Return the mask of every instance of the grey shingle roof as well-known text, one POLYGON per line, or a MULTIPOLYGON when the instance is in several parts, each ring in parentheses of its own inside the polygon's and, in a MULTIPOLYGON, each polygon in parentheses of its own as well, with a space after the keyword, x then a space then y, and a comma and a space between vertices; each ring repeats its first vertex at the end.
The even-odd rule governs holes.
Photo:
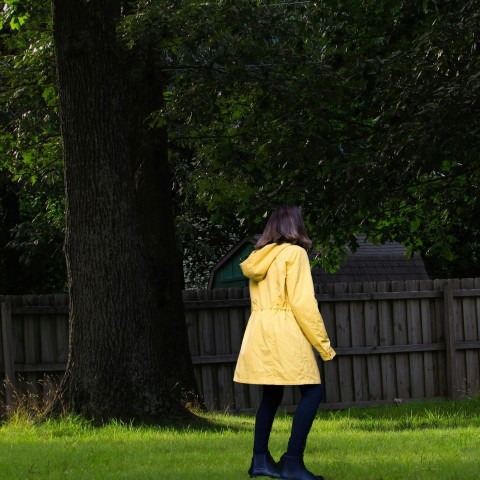
POLYGON ((333 274, 325 272, 322 268, 317 268, 312 271, 314 283, 327 283, 379 281, 406 280, 421 280, 429 278, 422 258, 417 253, 410 260, 405 257, 406 248, 397 242, 391 241, 377 245, 365 241, 365 235, 358 235, 359 249, 355 252, 350 252, 347 259, 341 263, 341 268, 333 274))

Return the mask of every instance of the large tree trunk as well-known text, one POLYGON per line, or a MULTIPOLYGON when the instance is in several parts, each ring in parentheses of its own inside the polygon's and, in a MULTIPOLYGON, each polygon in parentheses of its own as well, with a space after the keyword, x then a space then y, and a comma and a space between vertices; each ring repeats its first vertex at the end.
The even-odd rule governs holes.
POLYGON ((159 348, 160 362, 169 388, 178 392, 186 402, 195 402, 198 398, 198 392, 192 366, 181 292, 183 287, 183 270, 175 236, 172 199, 172 186, 168 158, 168 140, 166 128, 150 128, 148 120, 150 113, 163 107, 163 84, 160 56, 150 36, 147 34, 144 42, 137 41, 135 48, 131 51, 128 63, 135 65, 135 69, 130 69, 128 88, 129 134, 129 144, 132 157, 140 225, 149 265, 150 277, 154 289, 158 319, 156 323, 155 340, 159 348))
POLYGON ((124 93, 115 28, 115 17, 118 13, 118 1, 79 0, 72 2, 53 0, 54 34, 60 102, 60 115, 64 147, 65 177, 67 204, 66 254, 70 297, 70 347, 67 371, 63 385, 65 400, 71 409, 99 420, 115 417, 126 419, 146 420, 181 411, 179 404, 171 395, 162 376, 155 346, 157 314, 154 290, 149 281, 146 256, 137 214, 133 177, 124 118, 124 93))

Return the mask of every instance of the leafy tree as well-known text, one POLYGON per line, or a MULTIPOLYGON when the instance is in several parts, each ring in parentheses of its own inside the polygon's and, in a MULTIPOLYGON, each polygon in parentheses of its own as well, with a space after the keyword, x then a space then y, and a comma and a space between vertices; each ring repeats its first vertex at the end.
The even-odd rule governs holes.
POLYGON ((214 221, 237 218, 252 233, 274 202, 293 201, 303 204, 310 228, 323 252, 323 265, 335 266, 345 242, 355 247, 355 234, 364 231, 372 241, 395 239, 429 258, 434 274, 478 275, 478 224, 468 206, 478 204, 477 119, 475 112, 478 64, 477 41, 478 2, 375 2, 366 0, 347 7, 337 2, 310 3, 242 2, 198 7, 195 1, 188 3, 193 21, 185 23, 193 33, 182 36, 168 57, 175 74, 168 89, 167 104, 156 120, 170 125, 172 146, 192 151, 193 180, 200 201, 210 209, 214 221))
MULTIPOLYGON (((342 110, 342 84, 325 60, 325 43, 318 27, 323 25, 323 9, 317 5, 274 2, 233 2, 200 6, 195 2, 188 2, 189 8, 182 12, 183 25, 176 27, 178 31, 189 30, 190 34, 183 34, 169 53, 165 70, 174 72, 167 86, 166 107, 153 119, 161 124, 168 123, 172 150, 192 152, 190 179, 197 193, 197 200, 210 210, 213 221, 236 225, 237 231, 254 233, 273 203, 280 200, 300 202, 306 206, 315 198, 315 192, 324 188, 320 185, 322 165, 338 156, 344 121, 353 124, 342 110)), ((319 238, 329 245, 331 233, 324 232, 319 238)))
POLYGON ((480 166, 478 161, 479 121, 475 112, 480 86, 478 71, 480 64, 478 53, 478 24, 480 3, 476 1, 460 2, 448 2, 428 3, 423 15, 422 28, 402 55, 390 56, 378 74, 378 90, 387 92, 383 99, 377 99, 379 115, 376 135, 373 144, 377 151, 380 165, 389 165, 391 190, 399 197, 399 188, 403 188, 403 195, 409 223, 398 235, 423 253, 446 259, 439 273, 461 276, 480 274, 480 264, 477 252, 480 238, 480 224, 472 213, 479 207, 480 166), (397 180, 392 180, 396 172, 397 180), (386 90, 387 82, 391 87, 386 90))
MULTIPOLYGON (((342 39, 337 48, 341 57, 340 68, 353 73, 353 77, 362 88, 356 98, 364 120, 372 125, 371 135, 359 145, 363 148, 363 164, 357 172, 359 181, 364 185, 355 187, 367 201, 365 216, 359 223, 372 239, 382 241, 388 238, 398 239, 409 248, 410 252, 417 251, 423 254, 433 276, 474 276, 479 274, 478 245, 480 226, 471 213, 478 203, 479 166, 477 161, 478 141, 478 120, 475 114, 475 105, 479 83, 476 75, 479 60, 476 53, 479 1, 449 2, 379 2, 362 2, 363 9, 376 15, 378 21, 367 15, 367 26, 359 30, 349 30, 347 22, 339 35, 342 39), (356 51, 362 54, 360 62, 356 51)), ((343 191, 347 185, 339 176, 336 184, 343 191)), ((354 13, 345 11, 343 16, 353 22, 354 13)))
POLYGON ((11 2, 4 5, 1 15, 0 53, 2 60, 0 67, 1 84, 0 88, 1 122, 0 139, 0 161, 3 220, 1 251, 6 265, 2 291, 13 294, 18 293, 54 291, 64 291, 66 282, 65 269, 62 249, 63 241, 63 194, 60 138, 56 108, 57 104, 56 91, 54 84, 55 71, 54 67, 49 8, 48 2, 11 2))

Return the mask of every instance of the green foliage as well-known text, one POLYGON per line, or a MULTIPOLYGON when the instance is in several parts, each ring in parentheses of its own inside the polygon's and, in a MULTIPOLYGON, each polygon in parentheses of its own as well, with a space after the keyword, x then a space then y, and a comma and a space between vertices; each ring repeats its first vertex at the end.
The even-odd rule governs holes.
MULTIPOLYGON (((166 108, 154 117, 169 125, 172 150, 192 154, 191 188, 196 192, 196 201, 208 208, 213 222, 236 226, 241 235, 258 233, 271 206, 280 200, 307 204, 320 188, 315 180, 321 181, 320 166, 338 155, 338 140, 342 127, 341 86, 331 69, 324 61, 324 43, 317 29, 323 13, 318 5, 306 5, 243 1, 206 5, 190 2, 191 19, 182 11, 183 27, 179 26, 176 32, 186 32, 177 38, 174 49, 167 54, 166 76, 172 72, 167 83, 166 108)), ((332 237, 328 233, 320 237, 329 245, 332 237)))
MULTIPOLYGON (((267 215, 279 201, 301 204, 323 267, 334 271, 347 246, 356 247, 355 235, 364 232, 374 243, 394 239, 424 256, 434 276, 474 276, 480 274, 479 243, 479 145, 477 105, 480 92, 478 45, 479 1, 386 1, 362 0, 354 3, 257 1, 204 2, 193 0, 166 2, 126 2, 118 32, 126 52, 146 44, 162 67, 165 108, 146 118, 152 128, 168 128, 178 232, 185 253, 187 286, 203 286, 210 267, 238 238, 260 232, 267 215)), ((23 208, 24 216, 11 245, 30 250, 36 238, 47 239, 28 224, 43 222, 42 232, 52 229, 52 238, 61 238, 61 214, 61 147, 58 129, 53 55, 48 2, 10 0, 0 14, 2 23, 0 76, 1 166, 4 176, 20 193, 23 206, 37 196, 36 209, 23 208)))
POLYGON ((6 24, 8 24, 12 30, 19 30, 24 23, 28 20, 29 16, 28 10, 26 6, 26 2, 19 0, 5 0, 3 7, 3 12, 0 18, 0 30, 3 29, 6 24))
POLYGON ((4 226, 5 243, 1 247, 4 256, 13 256, 12 249, 16 252, 20 261, 18 269, 26 272, 22 290, 14 293, 64 291, 66 280, 62 248, 63 243, 64 221, 61 142, 57 114, 57 95, 55 83, 55 70, 49 2, 27 1, 8 1, 0 15, 3 27, 0 38, 0 76, 2 80, 0 90, 0 164, 2 191, 12 192, 20 199, 17 224, 4 226))
POLYGON ((365 232, 372 241, 398 240, 407 246, 409 256, 417 251, 443 267, 432 268, 433 274, 475 276, 480 270, 477 252, 480 228, 472 213, 478 206, 478 118, 475 107, 478 100, 478 2, 377 2, 366 0, 348 6, 332 2, 315 3, 237 2, 201 5, 192 1, 180 14, 184 23, 174 29, 178 34, 172 51, 167 48, 165 73, 172 73, 167 88, 166 107, 156 118, 170 127, 172 148, 190 152, 194 169, 190 178, 197 193, 197 201, 207 206, 214 221, 230 224, 234 216, 248 233, 257 233, 265 216, 277 202, 289 201, 302 204, 311 235, 316 239, 322 264, 332 270, 339 263, 345 243, 355 248, 355 234, 365 232))
POLYGON ((382 178, 385 192, 382 201, 383 207, 394 213, 394 217, 384 227, 383 237, 392 236, 428 256, 444 259, 444 265, 450 264, 449 274, 477 276, 480 270, 476 248, 480 233, 480 226, 471 213, 479 207, 480 166, 478 162, 478 137, 479 121, 475 111, 480 85, 478 78, 479 59, 476 50, 478 39, 479 1, 428 4, 423 12, 411 8, 404 22, 405 30, 397 40, 402 49, 384 52, 383 57, 369 65, 377 93, 371 97, 376 114, 375 131, 370 140, 377 158, 377 178, 382 178), (465 258, 469 259, 469 266, 457 263, 465 258))
POLYGON ((200 289, 207 288, 209 277, 209 273, 212 269, 232 247, 238 243, 240 239, 234 232, 230 232, 221 225, 212 224, 204 211, 201 217, 202 212, 197 208, 188 209, 183 204, 182 209, 184 213, 176 216, 177 237, 183 248, 184 286, 185 289, 200 289))

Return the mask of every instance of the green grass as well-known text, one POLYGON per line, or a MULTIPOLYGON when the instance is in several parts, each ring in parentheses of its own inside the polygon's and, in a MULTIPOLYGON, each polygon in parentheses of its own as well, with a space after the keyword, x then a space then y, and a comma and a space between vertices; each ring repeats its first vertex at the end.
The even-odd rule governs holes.
MULTIPOLYGON (((240 416, 212 414, 190 424, 173 427, 138 427, 113 422, 103 427, 97 428, 78 418, 74 418, 36 423, 25 416, 17 415, 0 425, 0 479, 188 479, 223 480, 246 479, 250 461, 254 420, 252 416, 240 416)), ((348 410, 336 412, 320 412, 310 435, 305 458, 306 463, 314 472, 323 474, 327 480, 448 479, 480 479, 480 398, 457 402, 411 403, 395 406, 348 410)), ((291 423, 291 415, 280 414, 275 422, 271 442, 271 452, 278 458, 285 449, 291 423)))

